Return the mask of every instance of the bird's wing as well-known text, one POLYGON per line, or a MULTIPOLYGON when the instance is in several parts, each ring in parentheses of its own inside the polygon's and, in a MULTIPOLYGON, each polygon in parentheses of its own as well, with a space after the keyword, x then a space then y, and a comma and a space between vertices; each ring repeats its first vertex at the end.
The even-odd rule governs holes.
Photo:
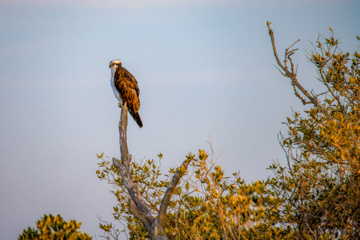
POLYGON ((125 74, 133 84, 133 86, 138 96, 139 96, 140 92, 137 81, 133 75, 125 68, 123 68, 125 74))
POLYGON ((140 93, 138 85, 136 80, 133 75, 124 68, 123 68, 116 71, 114 79, 116 88, 120 94, 121 99, 122 98, 123 102, 127 103, 127 105, 129 109, 129 111, 137 112, 138 111, 140 107, 140 103, 139 94, 140 93))

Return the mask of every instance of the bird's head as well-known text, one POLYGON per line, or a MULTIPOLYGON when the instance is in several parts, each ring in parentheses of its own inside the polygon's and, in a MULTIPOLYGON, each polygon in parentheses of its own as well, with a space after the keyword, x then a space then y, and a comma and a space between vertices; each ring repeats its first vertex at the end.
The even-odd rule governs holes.
POLYGON ((110 69, 114 70, 118 68, 119 67, 121 67, 121 61, 118 59, 110 61, 109 66, 110 69))

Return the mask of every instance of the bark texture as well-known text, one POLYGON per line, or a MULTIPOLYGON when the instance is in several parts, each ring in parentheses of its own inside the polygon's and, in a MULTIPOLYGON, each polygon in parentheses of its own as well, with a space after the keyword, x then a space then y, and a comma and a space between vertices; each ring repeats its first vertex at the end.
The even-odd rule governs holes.
POLYGON ((166 240, 168 239, 164 232, 164 227, 166 216, 166 212, 170 202, 173 193, 182 176, 184 175, 184 169, 186 170, 191 160, 185 160, 173 176, 171 181, 166 191, 162 200, 157 218, 154 218, 151 213, 141 195, 137 190, 136 183, 132 180, 129 169, 131 160, 131 156, 128 151, 127 138, 128 110, 125 102, 122 107, 119 125, 121 160, 114 158, 112 160, 114 165, 119 171, 123 182, 130 198, 129 204, 131 213, 142 222, 152 240, 166 240))

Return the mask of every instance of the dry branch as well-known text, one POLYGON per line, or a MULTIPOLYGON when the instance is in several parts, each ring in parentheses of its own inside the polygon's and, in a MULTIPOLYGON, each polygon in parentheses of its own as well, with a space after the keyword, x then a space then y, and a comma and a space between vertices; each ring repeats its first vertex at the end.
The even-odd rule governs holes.
POLYGON ((317 95, 310 94, 298 81, 297 78, 297 68, 295 71, 293 61, 291 57, 295 52, 295 51, 299 49, 292 49, 292 48, 300 39, 293 43, 290 47, 285 50, 284 61, 283 59, 284 64, 282 64, 278 56, 273 31, 270 26, 271 23, 268 20, 267 24, 274 54, 276 61, 277 61, 278 69, 282 74, 282 75, 291 79, 291 83, 294 89, 295 95, 301 100, 304 105, 310 103, 311 103, 317 107, 326 117, 330 117, 328 113, 323 108, 320 104, 318 100, 317 95), (305 95, 308 100, 307 102, 306 99, 300 95, 298 91, 299 91, 305 95), (290 62, 291 67, 289 68, 287 63, 290 62))
POLYGON ((121 157, 121 161, 113 157, 113 165, 119 170, 122 181, 130 197, 129 204, 130 212, 142 222, 152 240, 166 240, 168 239, 164 232, 164 227, 166 216, 166 212, 170 202, 171 197, 182 176, 184 175, 188 166, 192 159, 186 159, 174 174, 162 200, 157 218, 153 217, 143 198, 137 189, 136 183, 131 179, 130 168, 131 156, 128 151, 127 140, 127 126, 128 120, 127 116, 128 108, 127 110, 126 102, 122 107, 119 125, 120 145, 121 157))
POLYGON ((162 201, 161 204, 158 216, 158 220, 160 225, 164 225, 166 216, 166 211, 169 205, 171 197, 182 176, 185 174, 184 170, 186 170, 188 166, 191 161, 191 159, 187 159, 182 163, 181 167, 178 168, 176 172, 173 176, 171 181, 166 191, 162 201))

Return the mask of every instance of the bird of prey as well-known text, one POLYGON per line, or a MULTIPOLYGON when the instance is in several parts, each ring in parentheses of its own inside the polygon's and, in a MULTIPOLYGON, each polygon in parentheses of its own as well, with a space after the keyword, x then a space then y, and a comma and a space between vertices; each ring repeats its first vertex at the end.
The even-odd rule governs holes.
POLYGON ((109 67, 111 70, 111 77, 110 82, 115 95, 119 102, 119 107, 122 107, 123 104, 126 104, 129 112, 133 118, 140 128, 143 126, 140 116, 138 112, 140 107, 140 101, 139 96, 140 92, 137 81, 135 78, 126 68, 122 67, 121 61, 117 59, 110 62, 109 67))

